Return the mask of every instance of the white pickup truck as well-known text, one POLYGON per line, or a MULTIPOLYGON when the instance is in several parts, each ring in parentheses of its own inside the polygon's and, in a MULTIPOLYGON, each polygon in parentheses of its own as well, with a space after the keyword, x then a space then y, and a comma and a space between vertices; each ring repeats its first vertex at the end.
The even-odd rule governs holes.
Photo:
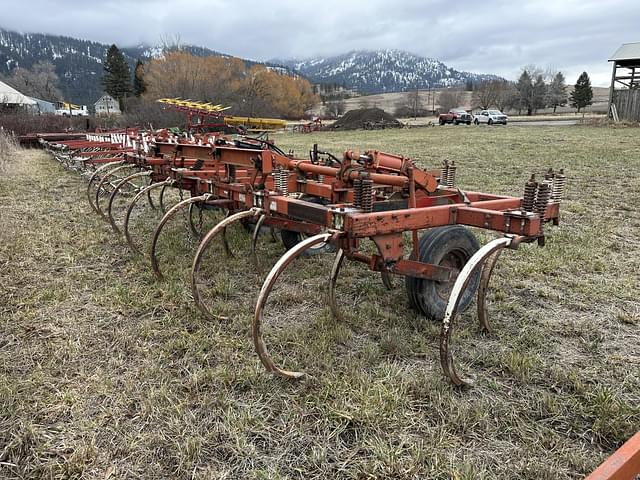
POLYGON ((481 123, 487 123, 488 125, 497 124, 503 124, 507 126, 508 116, 498 110, 482 110, 479 114, 474 116, 474 120, 473 121, 475 125, 479 125, 481 123))
POLYGON ((81 106, 76 105, 65 102, 57 102, 55 114, 61 116, 89 116, 89 113, 85 105, 81 106))

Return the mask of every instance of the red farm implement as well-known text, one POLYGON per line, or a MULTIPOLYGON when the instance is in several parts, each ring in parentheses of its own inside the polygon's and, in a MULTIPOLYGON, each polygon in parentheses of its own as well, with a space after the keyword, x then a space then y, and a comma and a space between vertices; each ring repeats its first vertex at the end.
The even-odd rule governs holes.
MULTIPOLYGON (((209 317, 220 318, 201 293, 203 256, 216 237, 222 238, 226 253, 230 254, 224 233, 233 223, 253 224, 252 257, 257 258, 256 247, 261 231, 279 231, 287 252, 271 267, 257 297, 252 325, 252 335, 256 351, 266 370, 287 378, 301 378, 305 373, 281 368, 270 356, 263 333, 267 301, 276 282, 295 259, 310 252, 334 252, 333 268, 328 279, 328 305, 335 318, 343 318, 336 297, 337 280, 345 260, 358 262, 379 273, 387 286, 392 275, 403 276, 410 306, 440 324, 440 360, 444 372, 456 386, 472 383, 456 369, 451 338, 458 313, 470 306, 477 294, 478 319, 483 330, 490 331, 486 296, 494 266, 504 249, 517 249, 523 242, 544 245, 546 222, 557 224, 565 183, 564 172, 549 171, 537 182, 533 176, 525 185, 523 198, 462 190, 455 183, 456 164, 447 162, 437 170, 422 170, 411 159, 378 151, 347 151, 339 158, 314 146, 307 159, 298 159, 265 140, 216 137, 181 139, 169 136, 129 135, 130 151, 98 155, 113 160, 93 171, 88 188, 90 202, 135 249, 127 227, 134 204, 154 189, 178 188, 190 195, 167 210, 160 199, 163 217, 156 226, 151 243, 151 263, 158 278, 163 278, 156 255, 157 238, 169 219, 182 209, 188 209, 190 219, 194 207, 218 209, 227 215, 205 234, 191 222, 193 232, 204 234, 193 259, 191 274, 192 292, 199 309, 209 317), (113 216, 114 199, 121 194, 131 196, 121 230, 113 216), (481 247, 467 226, 497 232, 503 235, 481 247), (367 239, 375 246, 374 251, 363 247, 367 239), (99 198, 109 196, 108 204, 101 206, 99 198)), ((102 144, 104 137, 90 140, 102 144)), ((84 148, 77 154, 84 160, 84 148)), ((60 150, 51 149, 60 158, 60 150)))

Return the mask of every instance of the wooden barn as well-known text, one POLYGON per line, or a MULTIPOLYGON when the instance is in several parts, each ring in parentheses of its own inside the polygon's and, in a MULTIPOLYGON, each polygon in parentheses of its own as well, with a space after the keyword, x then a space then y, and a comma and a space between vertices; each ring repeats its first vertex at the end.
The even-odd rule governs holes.
POLYGON ((621 45, 611 57, 608 62, 613 62, 612 77, 609 95, 609 116, 617 121, 621 120, 640 121, 640 42, 635 43, 629 43, 621 45))

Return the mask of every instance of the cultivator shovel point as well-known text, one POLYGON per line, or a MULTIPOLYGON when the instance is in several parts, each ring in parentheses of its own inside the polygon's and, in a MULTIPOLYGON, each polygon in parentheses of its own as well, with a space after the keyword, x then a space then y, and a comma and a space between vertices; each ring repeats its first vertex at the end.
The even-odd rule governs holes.
POLYGON ((444 373, 454 385, 465 386, 473 382, 456 367, 452 336, 458 314, 470 306, 476 294, 480 329, 491 331, 486 297, 495 266, 505 248, 515 249, 522 243, 536 242, 544 246, 544 222, 558 223, 560 205, 566 182, 564 171, 547 171, 539 182, 532 176, 525 184, 523 198, 462 190, 455 182, 457 164, 446 161, 441 169, 423 170, 407 157, 372 150, 364 153, 345 151, 341 159, 314 146, 307 159, 298 159, 265 140, 247 138, 203 137, 178 138, 164 131, 159 133, 133 132, 111 136, 105 134, 88 139, 44 145, 68 168, 91 170, 86 193, 92 208, 109 221, 116 235, 122 234, 133 251, 138 252, 130 231, 132 211, 144 195, 153 209, 152 192, 160 190, 158 205, 163 215, 152 235, 150 249, 151 266, 158 281, 164 279, 157 253, 159 237, 167 224, 178 212, 188 212, 186 231, 201 239, 191 265, 191 289, 196 306, 206 317, 225 321, 229 317, 218 314, 205 296, 204 288, 217 274, 203 271, 204 264, 213 269, 226 264, 221 260, 206 263, 203 257, 216 238, 221 238, 225 256, 234 257, 225 233, 232 224, 253 225, 250 256, 257 272, 263 255, 256 251, 261 231, 278 231, 286 250, 267 274, 256 301, 251 328, 254 346, 260 361, 269 372, 290 379, 302 378, 306 373, 283 369, 270 356, 264 336, 266 304, 275 285, 294 260, 313 254, 336 252, 328 281, 327 302, 333 317, 343 322, 345 318, 336 300, 337 279, 346 260, 356 261, 381 274, 384 287, 391 289, 393 275, 403 276, 410 306, 425 316, 440 322, 440 361, 444 373), (206 232, 193 218, 197 211, 200 220, 205 209, 218 209, 228 214, 206 232), (504 235, 481 247, 467 226, 494 231, 504 235), (122 230, 114 217, 114 200, 123 194, 134 197, 125 209, 122 230), (169 209, 164 201, 167 188, 179 189, 181 200, 169 209), (376 246, 374 254, 361 246, 368 239, 376 246), (100 203, 100 198, 109 194, 106 210, 100 203), (149 177, 150 186, 139 185, 139 180, 149 177))

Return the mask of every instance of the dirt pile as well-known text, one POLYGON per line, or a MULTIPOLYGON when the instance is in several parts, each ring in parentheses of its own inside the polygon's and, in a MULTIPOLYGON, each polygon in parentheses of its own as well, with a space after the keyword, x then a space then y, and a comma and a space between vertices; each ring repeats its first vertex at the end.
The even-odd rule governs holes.
POLYGON ((333 124, 333 128, 343 130, 366 129, 398 128, 403 125, 394 117, 383 110, 378 108, 364 108, 360 109, 350 110, 333 124))

